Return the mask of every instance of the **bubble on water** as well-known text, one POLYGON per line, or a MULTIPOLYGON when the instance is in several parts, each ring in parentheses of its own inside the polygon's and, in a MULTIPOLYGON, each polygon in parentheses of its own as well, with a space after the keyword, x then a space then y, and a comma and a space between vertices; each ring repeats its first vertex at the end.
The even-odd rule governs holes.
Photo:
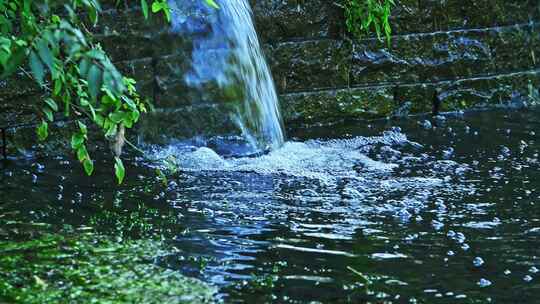
POLYGON ((454 154, 454 148, 451 147, 445 150, 443 150, 442 154, 443 158, 448 159, 452 158, 454 154))
POLYGON ((32 164, 32 167, 35 167, 37 171, 37 172, 41 173, 44 172, 45 166, 39 163, 36 163, 32 164))
POLYGON ((481 287, 482 288, 488 287, 492 285, 492 282, 486 279, 482 278, 483 279, 479 279, 481 280, 477 282, 477 285, 481 287))
POLYGON ((447 253, 448 256, 454 256, 455 254, 455 252, 451 250, 450 249, 447 253))
POLYGON ((483 259, 480 257, 476 257, 473 261, 473 265, 476 267, 481 267, 485 263, 483 259))
POLYGON ((443 223, 436 220, 432 220, 431 225, 432 223, 433 228, 438 231, 439 230, 441 230, 444 226, 444 224, 443 223))
POLYGON ((533 279, 533 277, 529 275, 525 275, 527 276, 524 276, 523 281, 527 282, 531 282, 533 279))
POLYGON ((402 222, 407 222, 411 219, 412 215, 405 209, 400 209, 396 215, 402 222))
POLYGON ((406 136, 397 129, 391 131, 384 131, 382 136, 368 137, 358 137, 350 139, 332 140, 325 141, 321 140, 312 140, 305 142, 287 142, 280 148, 258 157, 248 158, 250 157, 224 159, 210 148, 176 145, 170 145, 165 148, 151 148, 150 154, 152 159, 167 159, 173 157, 178 167, 186 171, 220 171, 253 172, 261 174, 283 174, 291 176, 312 178, 331 183, 340 178, 358 177, 359 173, 366 174, 388 174, 394 171, 399 165, 392 163, 387 163, 375 160, 364 154, 377 145, 384 146, 379 150, 393 160, 401 158, 401 152, 393 147, 415 147, 419 145, 408 140, 406 136))
POLYGON ((504 272, 505 275, 510 275, 512 272, 508 269, 507 268, 504 272))
POLYGON ((359 191, 351 187, 346 187, 342 192, 343 197, 348 199, 359 200, 363 199, 366 196, 359 191))
POLYGON ((463 245, 462 243, 461 249, 465 251, 469 250, 470 248, 470 246, 468 244, 464 243, 463 245))
POLYGON ((538 273, 540 270, 534 266, 532 266, 529 270, 530 273, 538 273))

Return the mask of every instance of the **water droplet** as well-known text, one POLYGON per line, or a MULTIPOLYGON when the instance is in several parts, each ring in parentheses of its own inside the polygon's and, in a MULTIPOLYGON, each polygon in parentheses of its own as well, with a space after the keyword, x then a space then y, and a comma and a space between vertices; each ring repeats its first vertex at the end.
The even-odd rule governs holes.
POLYGON ((452 158, 452 157, 454 154, 454 149, 451 147, 443 151, 443 158, 448 159, 452 158))
POLYGON ((444 226, 444 224, 438 221, 434 220, 433 220, 431 224, 432 224, 432 225, 435 230, 439 230, 443 228, 444 226))
POLYGON ((480 267, 485 263, 483 259, 480 257, 476 257, 473 261, 473 265, 476 267, 480 267))
POLYGON ((481 287, 482 288, 484 288, 492 285, 492 282, 486 279, 482 278, 478 283, 477 281, 477 285, 481 287))

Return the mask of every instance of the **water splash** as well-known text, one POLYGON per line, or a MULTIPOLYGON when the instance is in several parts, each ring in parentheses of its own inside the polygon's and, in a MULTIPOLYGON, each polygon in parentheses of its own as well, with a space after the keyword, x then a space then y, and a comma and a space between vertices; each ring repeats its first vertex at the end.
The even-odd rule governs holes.
POLYGON ((213 90, 212 84, 216 86, 219 91, 220 100, 213 101, 227 104, 231 120, 237 127, 245 140, 254 148, 258 150, 274 149, 279 147, 283 144, 285 139, 277 94, 271 73, 263 54, 253 22, 251 9, 247 0, 234 0, 220 1, 218 10, 207 7, 201 6, 202 1, 184 0, 170 0, 173 15, 172 32, 187 34, 193 36, 193 49, 191 55, 191 69, 185 75, 185 81, 188 86, 202 90, 213 90))

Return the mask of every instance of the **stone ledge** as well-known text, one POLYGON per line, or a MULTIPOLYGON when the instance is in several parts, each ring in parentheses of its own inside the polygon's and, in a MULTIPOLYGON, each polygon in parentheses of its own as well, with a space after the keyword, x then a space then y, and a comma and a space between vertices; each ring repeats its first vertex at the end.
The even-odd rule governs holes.
POLYGON ((294 122, 300 125, 311 125, 319 123, 330 123, 340 121, 344 119, 366 119, 392 116, 399 109, 405 109, 408 114, 423 113, 429 113, 432 109, 432 100, 436 94, 442 103, 441 111, 451 111, 484 107, 492 107, 498 105, 506 105, 529 95, 529 83, 533 88, 540 89, 540 70, 529 71, 493 76, 427 83, 415 83, 357 87, 348 89, 331 90, 286 94, 280 96, 285 122, 294 122), (441 93, 435 93, 438 88, 441 93))

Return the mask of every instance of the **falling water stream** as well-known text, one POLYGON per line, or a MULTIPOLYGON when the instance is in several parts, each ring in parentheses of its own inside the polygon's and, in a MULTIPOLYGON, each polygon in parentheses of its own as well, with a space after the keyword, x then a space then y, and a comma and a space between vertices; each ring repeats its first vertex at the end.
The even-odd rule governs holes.
POLYGON ((191 68, 185 75, 185 80, 188 85, 199 90, 208 90, 208 83, 214 83, 223 94, 225 101, 231 105, 231 112, 223 115, 229 115, 240 131, 245 140, 255 149, 261 150, 274 149, 279 147, 283 144, 285 139, 277 94, 271 73, 262 51, 254 25, 250 5, 247 0, 236 0, 220 1, 220 8, 216 9, 200 5, 201 1, 170 0, 173 13, 172 30, 184 34, 191 34, 193 38, 192 63, 191 68))

